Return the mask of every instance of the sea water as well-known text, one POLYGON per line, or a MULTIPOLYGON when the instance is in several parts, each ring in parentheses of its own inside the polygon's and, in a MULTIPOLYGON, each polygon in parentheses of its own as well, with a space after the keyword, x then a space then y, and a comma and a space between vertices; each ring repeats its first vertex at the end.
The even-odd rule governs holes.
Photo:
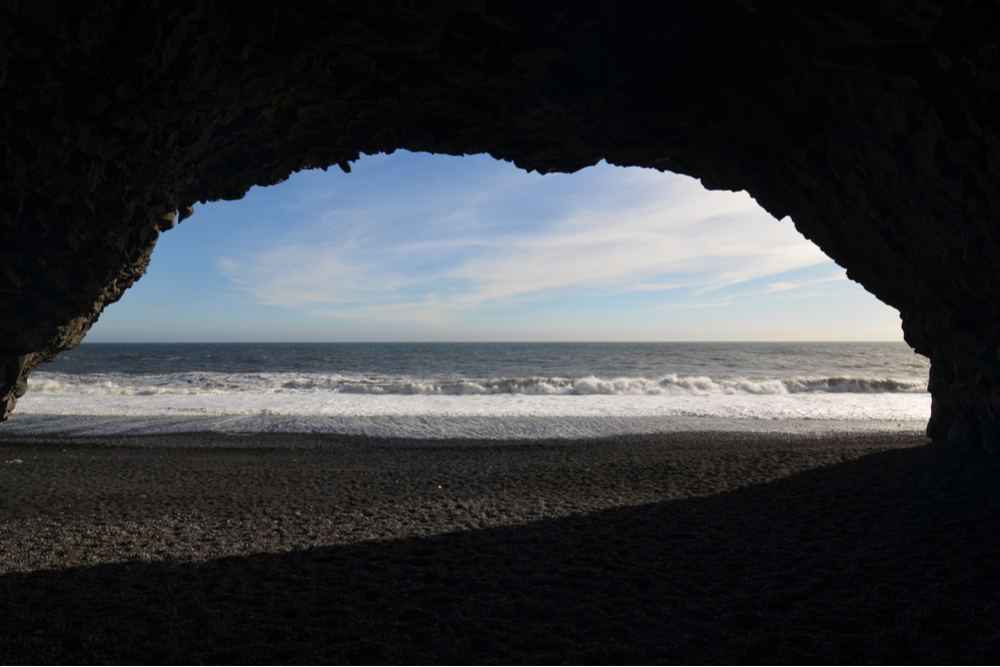
POLYGON ((546 343, 318 344, 84 344, 39 367, 31 376, 27 393, 2 431, 12 434, 104 435, 209 431, 236 433, 315 432, 422 438, 570 438, 696 430, 737 430, 813 432, 840 430, 912 430, 922 428, 929 415, 930 397, 926 390, 929 363, 902 343, 546 343))

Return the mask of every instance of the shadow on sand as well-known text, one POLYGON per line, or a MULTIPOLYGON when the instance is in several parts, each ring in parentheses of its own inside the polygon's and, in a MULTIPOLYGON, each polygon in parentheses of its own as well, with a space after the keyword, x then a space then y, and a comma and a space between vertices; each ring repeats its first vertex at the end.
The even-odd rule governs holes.
POLYGON ((420 538, 221 559, 202 564, 134 563, 0 576, 0 659, 4 662, 200 662, 613 663, 714 662, 992 662, 1000 652, 1000 460, 935 444, 891 451, 716 496, 667 502, 507 527, 420 538))

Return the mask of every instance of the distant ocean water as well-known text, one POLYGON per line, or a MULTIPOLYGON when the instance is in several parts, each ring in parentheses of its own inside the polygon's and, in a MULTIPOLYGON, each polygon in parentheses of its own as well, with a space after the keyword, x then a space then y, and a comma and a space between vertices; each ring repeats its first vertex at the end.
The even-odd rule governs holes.
POLYGON ((921 429, 929 416, 930 397, 926 390, 929 363, 902 343, 595 343, 281 344, 84 344, 38 369, 30 378, 29 391, 0 433, 21 434, 102 435, 212 431, 236 433, 285 432, 323 432, 395 437, 462 437, 489 438, 582 437, 695 430, 811 431, 921 429))

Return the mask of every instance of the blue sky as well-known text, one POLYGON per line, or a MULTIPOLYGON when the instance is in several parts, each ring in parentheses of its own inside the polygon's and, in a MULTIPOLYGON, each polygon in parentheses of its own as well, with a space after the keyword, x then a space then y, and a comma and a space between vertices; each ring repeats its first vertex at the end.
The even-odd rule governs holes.
POLYGON ((674 174, 600 164, 573 174, 529 174, 484 155, 459 157, 401 152, 361 158, 347 175, 339 170, 299 172, 280 185, 253 189, 243 200, 196 205, 195 215, 160 237, 147 275, 104 313, 87 338, 88 342, 447 341, 601 341, 902 340, 898 314, 846 278, 844 272, 796 231, 789 219, 775 220, 744 193, 706 191, 696 180, 674 174))

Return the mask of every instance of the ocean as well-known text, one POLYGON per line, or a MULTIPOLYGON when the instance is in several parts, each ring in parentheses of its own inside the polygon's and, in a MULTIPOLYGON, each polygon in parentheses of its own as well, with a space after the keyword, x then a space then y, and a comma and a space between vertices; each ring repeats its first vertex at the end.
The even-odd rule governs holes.
POLYGON ((340 433, 381 437, 507 439, 530 438, 578 438, 679 431, 773 431, 821 433, 839 430, 921 430, 929 416, 928 361, 901 343, 653 343, 213 344, 83 344, 40 367, 29 379, 29 390, 0 434, 23 435, 99 436, 210 431, 232 433, 340 433))

